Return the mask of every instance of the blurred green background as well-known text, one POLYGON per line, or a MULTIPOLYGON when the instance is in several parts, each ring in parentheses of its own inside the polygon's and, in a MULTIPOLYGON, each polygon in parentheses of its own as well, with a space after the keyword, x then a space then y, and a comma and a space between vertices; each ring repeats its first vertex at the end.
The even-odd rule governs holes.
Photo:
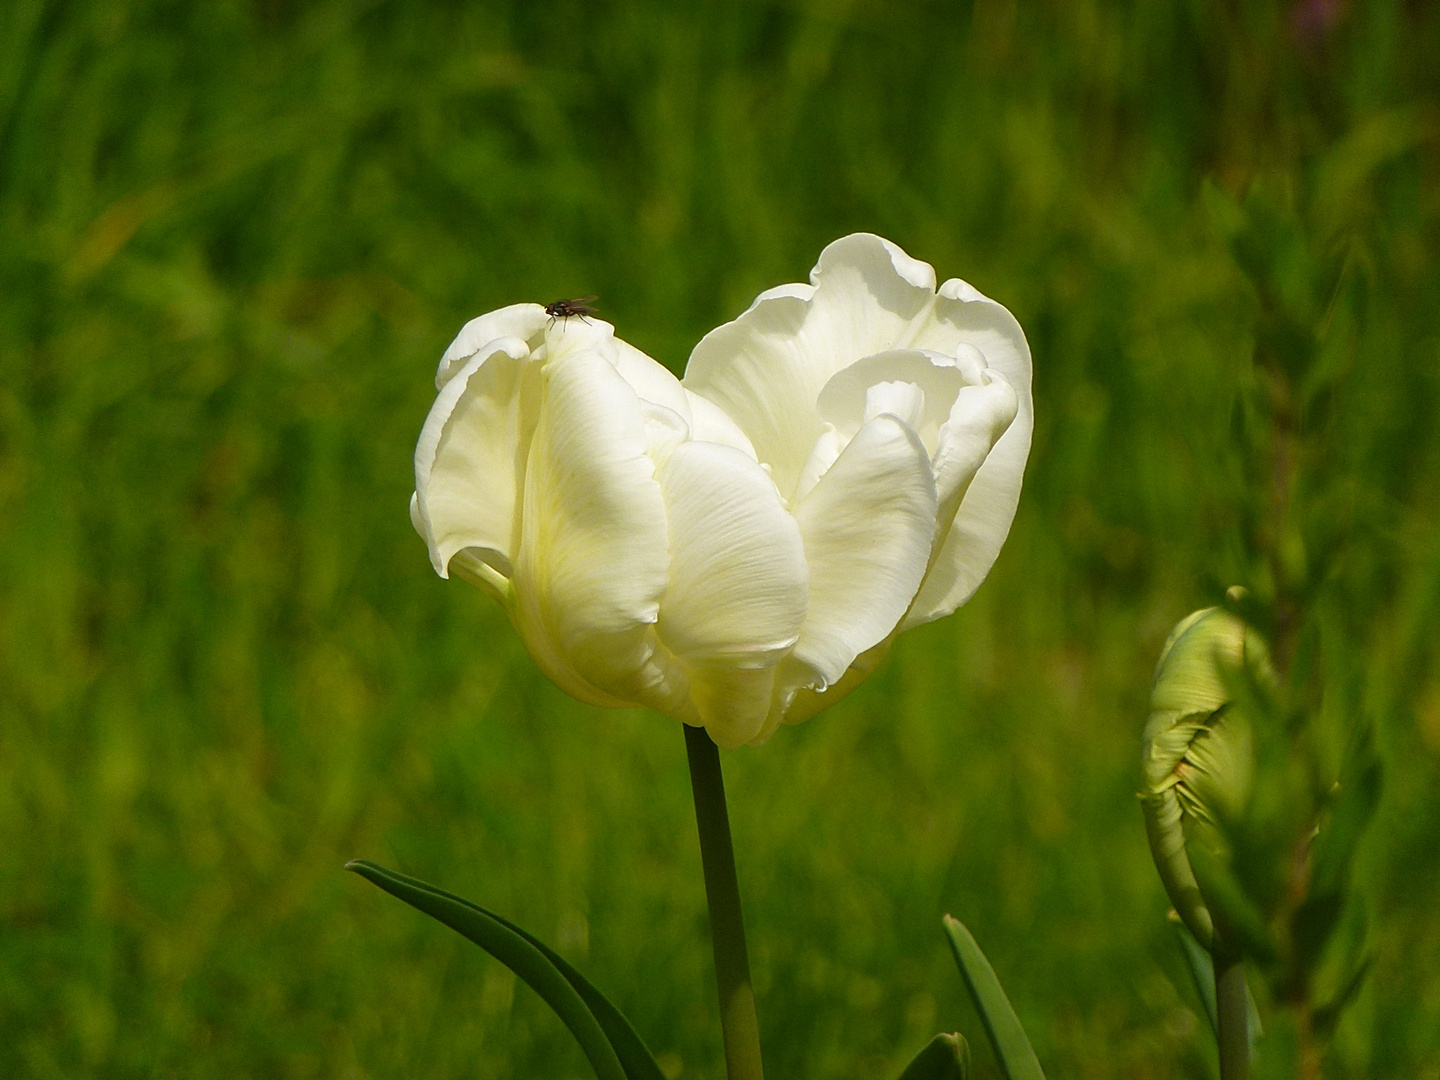
POLYGON ((964 918, 992 957, 1052 1077, 1207 1077, 1214 1054, 1184 983, 1134 796, 1151 667, 1171 623, 1236 582, 1289 602, 1324 640, 1327 723, 1373 715, 1386 768, 1384 802, 1356 869, 1377 962, 1326 1063, 1333 1077, 1440 1076, 1440 5, 1424 3, 1050 2, 419 3, 414 0, 6 0, 0 15, 0 1073, 22 1077, 583 1077, 588 1067, 557 1020, 493 960, 340 868, 360 855, 423 877, 512 916, 559 948, 622 1006, 674 1077, 722 1075, 702 886, 681 732, 655 715, 588 709, 546 684, 496 607, 473 588, 436 578, 405 511, 437 357, 466 318, 511 302, 593 293, 620 334, 678 371, 697 338, 773 283, 803 279, 825 242, 854 229, 876 231, 1013 308, 1035 352, 1037 440, 1009 547, 975 600, 952 618, 908 634, 869 684, 832 712, 725 759, 768 1065, 774 1077, 889 1077, 937 1029, 968 1032, 981 1076, 997 1075, 939 930, 944 911, 964 918))

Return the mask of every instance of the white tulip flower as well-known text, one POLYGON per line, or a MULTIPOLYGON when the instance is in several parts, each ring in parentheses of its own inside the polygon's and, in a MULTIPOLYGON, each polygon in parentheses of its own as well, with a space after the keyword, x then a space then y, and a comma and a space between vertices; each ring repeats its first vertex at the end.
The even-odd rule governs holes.
POLYGON ((956 278, 936 287, 933 269, 877 236, 856 233, 828 245, 806 284, 766 290, 741 317, 710 332, 693 350, 683 382, 597 319, 551 319, 537 303, 502 308, 467 323, 440 361, 437 399, 418 442, 412 518, 441 577, 457 574, 498 596, 542 670, 575 698, 606 707, 644 705, 706 730, 721 747, 763 743, 782 722, 798 722, 841 698, 871 671, 898 632, 948 614, 971 596, 995 560, 1013 520, 1032 434, 1031 358, 1022 330, 1008 311, 956 278))

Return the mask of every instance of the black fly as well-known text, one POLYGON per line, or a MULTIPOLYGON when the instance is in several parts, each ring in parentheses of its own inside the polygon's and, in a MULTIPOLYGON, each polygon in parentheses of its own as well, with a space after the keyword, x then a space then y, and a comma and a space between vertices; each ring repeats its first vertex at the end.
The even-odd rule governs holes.
POLYGON ((557 300, 545 306, 544 310, 546 314, 550 316, 550 327, 558 318, 566 322, 571 315, 579 317, 584 321, 588 315, 595 314, 596 309, 589 305, 598 298, 593 295, 575 298, 557 300))

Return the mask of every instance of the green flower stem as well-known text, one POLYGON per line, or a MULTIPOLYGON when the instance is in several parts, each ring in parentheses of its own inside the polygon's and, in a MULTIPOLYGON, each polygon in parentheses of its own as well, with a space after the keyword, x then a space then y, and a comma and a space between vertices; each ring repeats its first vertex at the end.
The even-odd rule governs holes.
POLYGON ((1221 1080, 1248 1080, 1250 1051, 1248 1025, 1248 1003, 1243 962, 1239 957, 1216 951, 1213 955, 1217 1008, 1217 1027, 1221 1080))
POLYGON ((764 1080, 756 1012, 718 748, 703 728, 684 726, 711 928, 728 1080, 764 1080))

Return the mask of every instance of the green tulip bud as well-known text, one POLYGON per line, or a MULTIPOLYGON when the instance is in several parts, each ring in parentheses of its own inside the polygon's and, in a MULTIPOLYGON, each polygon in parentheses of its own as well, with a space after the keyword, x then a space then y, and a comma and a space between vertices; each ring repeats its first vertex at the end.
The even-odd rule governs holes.
POLYGON ((1271 679, 1267 646, 1243 620, 1224 608, 1212 607, 1192 613, 1175 627, 1164 646, 1156 670, 1150 713, 1143 736, 1143 788, 1141 796, 1153 858, 1177 913, 1201 944, 1213 952, 1228 920, 1215 912, 1234 907, 1227 897, 1207 896, 1204 882, 1215 880, 1214 868, 1228 869, 1231 859, 1230 833, 1248 808, 1254 775, 1253 729, 1251 719, 1232 691, 1235 678, 1245 671, 1266 682, 1271 679))

